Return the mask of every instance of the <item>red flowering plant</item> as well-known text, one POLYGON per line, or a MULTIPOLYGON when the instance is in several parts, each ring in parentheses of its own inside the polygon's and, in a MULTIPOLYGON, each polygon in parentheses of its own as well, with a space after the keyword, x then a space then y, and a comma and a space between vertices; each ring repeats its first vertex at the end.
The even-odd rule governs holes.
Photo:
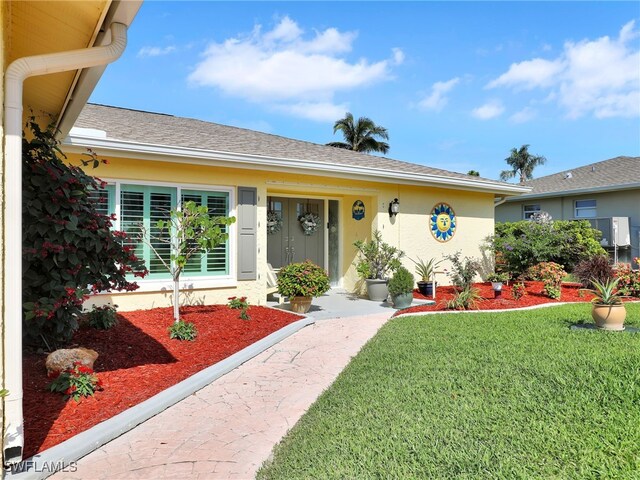
MULTIPOLYGON (((83 302, 90 294, 98 291, 135 290, 138 286, 128 274, 141 277, 147 273, 144 263, 133 254, 130 246, 125 245, 126 234, 110 230, 114 217, 99 213, 91 193, 104 188, 105 183, 85 173, 82 168, 67 164, 55 137, 53 128, 41 129, 32 117, 26 126, 32 131, 28 138, 24 136, 22 161, 23 179, 23 286, 24 336, 25 343, 52 349, 55 345, 67 343, 77 328, 83 302)), ((101 162, 91 150, 87 160, 83 160, 83 166, 96 168, 101 162)))
POLYGON ((541 262, 528 269, 527 276, 533 280, 542 281, 544 286, 543 293, 550 298, 555 299, 559 299, 561 295, 561 284, 562 280, 567 274, 562 265, 560 265, 554 262, 541 262))
POLYGON ((102 383, 93 369, 80 362, 74 362, 73 366, 62 372, 53 380, 49 386, 50 391, 55 392, 64 393, 66 398, 72 398, 77 402, 82 397, 87 397, 92 396, 98 390, 102 390, 102 383))
POLYGON ((228 303, 229 308, 234 309, 239 309, 241 310, 239 318, 245 320, 249 320, 250 318, 247 312, 248 312, 249 303, 247 301, 247 297, 245 296, 241 297, 237 297, 233 296, 228 298, 229 302, 228 303))
MULTIPOLYGON (((631 265, 624 263, 617 263, 614 269, 615 273, 615 278, 618 279, 618 288, 621 294, 625 296, 640 297, 640 270, 632 270, 631 265)), ((638 257, 633 261, 638 262, 638 257)))

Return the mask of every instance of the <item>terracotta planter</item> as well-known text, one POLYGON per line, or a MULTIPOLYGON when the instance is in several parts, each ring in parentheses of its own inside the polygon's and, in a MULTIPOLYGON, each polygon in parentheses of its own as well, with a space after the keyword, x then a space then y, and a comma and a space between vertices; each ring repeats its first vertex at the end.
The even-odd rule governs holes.
POLYGON ((312 301, 312 297, 295 296, 290 298, 291 311, 295 313, 302 314, 307 313, 311 306, 312 301))
POLYGON ((593 304, 592 311, 592 317, 597 327, 604 330, 615 331, 620 331, 624 330, 624 323, 626 316, 626 309, 623 304, 609 305, 593 304))
POLYGON ((367 292, 370 300, 374 301, 378 301, 382 302, 387 300, 388 294, 387 279, 366 279, 367 292))
POLYGON ((393 304, 395 309, 401 309, 408 308, 411 304, 413 300, 413 292, 397 295, 392 297, 393 304))

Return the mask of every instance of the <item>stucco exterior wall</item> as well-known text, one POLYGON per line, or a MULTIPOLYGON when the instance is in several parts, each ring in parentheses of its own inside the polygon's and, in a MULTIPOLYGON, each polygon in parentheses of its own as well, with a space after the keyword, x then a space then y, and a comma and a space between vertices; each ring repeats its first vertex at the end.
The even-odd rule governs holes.
POLYGON ((575 219, 575 201, 580 200, 596 200, 596 218, 617 217, 629 217, 631 242, 631 253, 624 258, 640 256, 639 248, 640 238, 640 189, 633 189, 610 192, 581 195, 565 196, 543 199, 535 199, 513 202, 508 202, 497 207, 495 213, 496 221, 500 222, 509 221, 518 221, 523 219, 523 205, 540 204, 541 210, 549 212, 555 220, 570 220, 575 219))
MULTIPOLYGON (((2 26, 2 32, 0 35, 0 63, 3 69, 3 74, 0 78, 0 98, 2 98, 2 106, 0 109, 0 156, 2 163, 2 167, 0 170, 0 197, 2 200, 1 204, 4 205, 4 72, 6 71, 5 56, 5 44, 7 43, 8 29, 6 12, 7 6, 7 2, 0 2, 0 26, 2 26)), ((0 288, 0 332, 4 333, 4 288, 5 276, 4 269, 1 269, 0 288)), ((0 207, 0 262, 4 263, 4 209, 0 207)), ((4 433, 4 402, 0 400, 0 427, 4 433)), ((0 381, 2 386, 0 388, 4 388, 4 362, 0 360, 0 381)), ((0 341, 0 359, 4 358, 3 346, 5 341, 0 341)), ((0 478, 4 478, 4 472, 1 472, 0 478)))
MULTIPOLYGON (((188 303, 226 303, 228 296, 247 296, 251 304, 264 304, 266 293, 267 236, 266 231, 267 196, 288 196, 337 200, 340 208, 340 258, 342 286, 351 292, 361 286, 353 264, 357 256, 353 242, 358 239, 369 239, 375 229, 382 231, 384 240, 404 250, 406 254, 405 265, 412 273, 415 267, 410 259, 435 257, 440 258, 461 249, 465 256, 481 256, 480 246, 485 238, 493 232, 493 195, 456 190, 396 185, 311 175, 226 168, 118 158, 109 158, 109 164, 98 168, 93 174, 108 180, 145 181, 171 184, 212 185, 226 187, 249 186, 258 188, 258 279, 254 281, 240 281, 214 288, 201 288, 189 290, 181 300, 188 303), (454 210, 458 219, 456 235, 449 241, 444 243, 435 240, 429 230, 429 214, 434 206, 441 202, 448 203, 454 210), (352 205, 357 200, 364 201, 366 214, 364 219, 356 220, 352 217, 352 205), (388 202, 397 197, 401 203, 399 216, 391 219, 388 214, 388 202)), ((102 294, 91 299, 95 304, 116 303, 121 311, 171 305, 171 285, 168 280, 162 291, 102 294)), ((438 282, 447 283, 446 276, 440 275, 438 282)), ((70 160, 76 164, 78 156, 70 155, 70 160)))

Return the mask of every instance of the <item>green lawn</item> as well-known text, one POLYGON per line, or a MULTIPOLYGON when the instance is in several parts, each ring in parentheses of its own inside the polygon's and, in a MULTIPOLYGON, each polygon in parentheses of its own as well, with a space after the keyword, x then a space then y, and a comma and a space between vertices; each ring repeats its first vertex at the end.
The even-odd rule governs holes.
MULTIPOLYGON (((332 478, 506 479, 529 478, 560 479, 617 478, 640 479, 640 334, 570 331, 569 324, 590 320, 589 305, 569 305, 529 311, 502 313, 445 314, 390 320, 310 409, 275 450, 274 461, 260 469, 259 479, 332 478)), ((640 304, 628 304, 627 324, 640 326, 640 304)))

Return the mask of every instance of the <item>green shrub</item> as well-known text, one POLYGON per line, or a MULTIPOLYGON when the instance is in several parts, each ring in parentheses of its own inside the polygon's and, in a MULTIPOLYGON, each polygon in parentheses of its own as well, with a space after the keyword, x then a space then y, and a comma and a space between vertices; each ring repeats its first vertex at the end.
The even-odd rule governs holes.
POLYGON ((99 307, 93 306, 91 311, 87 312, 86 316, 89 326, 96 329, 106 330, 111 328, 118 324, 116 309, 117 305, 106 305, 99 307))
POLYGON ((294 297, 298 296, 305 297, 319 297, 330 289, 328 274, 324 269, 308 260, 300 263, 292 263, 280 269, 277 279, 278 291, 281 295, 288 297, 294 297))
POLYGON ((512 294, 513 298, 517 301, 518 300, 527 294, 525 284, 521 282, 518 282, 513 284, 512 289, 512 294))
POLYGON ((478 289, 470 286, 457 292, 452 299, 445 302, 445 308, 452 310, 466 310, 474 308, 477 306, 478 301, 482 300, 478 289))
POLYGON ((498 262, 503 263, 506 270, 516 274, 524 273, 528 268, 542 262, 554 262, 565 266, 571 272, 575 265, 582 260, 606 253, 600 244, 601 234, 598 230, 593 229, 587 220, 581 221, 554 221, 546 223, 527 221, 497 223, 495 227, 495 235, 489 239, 489 244, 492 248, 498 262))
POLYGON ((395 272, 393 276, 388 283, 388 288, 390 295, 395 296, 410 293, 413 291, 414 285, 414 278, 412 274, 404 267, 399 267, 395 272))
POLYGON ((601 283, 603 283, 612 278, 614 278, 614 272, 609 259, 608 255, 599 255, 583 260, 576 265, 572 273, 585 288, 592 288, 593 286, 592 280, 596 280, 601 283))
POLYGON ((470 257, 461 258, 461 251, 455 252, 457 253, 444 257, 451 262, 451 271, 446 273, 450 278, 453 285, 461 290, 469 290, 473 281, 473 280, 481 266, 480 260, 470 257))
MULTIPOLYGON (((99 291, 134 290, 139 287, 126 275, 145 276, 144 263, 133 254, 132 248, 126 245, 126 233, 111 230, 113 217, 99 214, 89 192, 105 185, 100 180, 88 175, 79 167, 66 165, 52 128, 43 130, 31 119, 28 125, 31 131, 30 139, 23 138, 22 170, 23 174, 23 279, 24 343, 53 348, 56 344, 67 343, 77 328, 83 302, 89 294, 99 291)), ((91 153, 84 166, 98 167, 100 161, 91 153)), ((15 255, 21 252, 7 252, 8 255, 15 255)))
POLYGON ((505 272, 499 272, 501 273, 495 272, 497 273, 492 273, 487 276, 487 281, 492 282, 498 282, 503 283, 508 282, 509 278, 509 274, 505 272))
POLYGON ((382 241, 382 236, 380 231, 374 231, 371 241, 367 242, 360 240, 353 243, 358 252, 359 258, 355 264, 358 275, 364 279, 386 279, 389 273, 394 271, 401 266, 400 258, 404 256, 404 252, 382 241))
POLYGON ((197 330, 194 324, 190 322, 186 322, 183 320, 173 323, 169 328, 170 338, 172 339, 192 341, 196 338, 197 334, 197 330))

